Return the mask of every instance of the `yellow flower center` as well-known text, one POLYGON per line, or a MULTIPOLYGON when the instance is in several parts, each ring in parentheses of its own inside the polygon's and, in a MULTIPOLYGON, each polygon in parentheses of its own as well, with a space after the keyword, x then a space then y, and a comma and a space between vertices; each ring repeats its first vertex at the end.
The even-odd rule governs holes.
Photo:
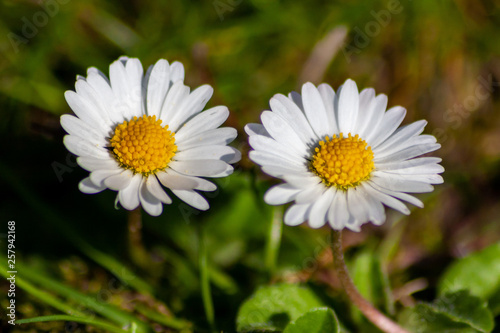
POLYGON ((338 137, 335 134, 331 140, 327 135, 324 141, 319 141, 319 146, 315 148, 315 153, 311 162, 312 171, 322 178, 323 182, 328 186, 335 186, 340 189, 345 190, 349 187, 354 187, 364 180, 368 179, 374 167, 373 157, 374 157, 371 147, 367 147, 367 143, 356 135, 353 137, 349 132, 348 137, 343 137, 343 133, 340 133, 338 137))
POLYGON ((140 173, 147 175, 165 169, 177 150, 174 134, 168 130, 168 125, 162 128, 161 124, 162 120, 156 120, 156 116, 144 116, 140 118, 134 117, 133 120, 126 121, 116 126, 114 133, 110 141, 113 154, 122 167, 132 170, 135 173, 140 173))

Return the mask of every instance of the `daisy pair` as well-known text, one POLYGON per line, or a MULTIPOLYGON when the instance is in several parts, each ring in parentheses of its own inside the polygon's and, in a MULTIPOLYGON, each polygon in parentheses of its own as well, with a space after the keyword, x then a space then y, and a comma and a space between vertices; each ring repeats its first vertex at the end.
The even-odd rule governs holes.
POLYGON ((96 68, 88 68, 87 77, 78 76, 75 86, 77 92, 67 91, 65 95, 66 100, 76 116, 66 115, 61 116, 61 125, 70 134, 65 136, 64 143, 68 150, 78 156, 77 161, 80 166, 90 172, 89 177, 82 180, 79 185, 81 191, 88 194, 97 193, 107 188, 118 191, 116 202, 131 211, 140 205, 150 215, 157 216, 162 213, 163 204, 170 204, 172 200, 162 186, 166 187, 176 196, 188 204, 200 210, 209 209, 209 203, 196 191, 213 191, 217 188, 213 183, 201 177, 223 177, 232 173, 233 168, 230 164, 238 161, 242 155, 235 149, 226 145, 238 135, 234 128, 218 128, 230 115, 226 106, 217 106, 202 112, 214 90, 207 84, 192 91, 184 83, 184 66, 178 62, 169 63, 165 60, 160 60, 145 73, 139 60, 123 57, 110 65, 108 78, 96 68))
MULTIPOLYGON (((440 148, 433 136, 421 134, 426 124, 424 120, 399 128, 407 110, 398 106, 387 110, 387 95, 375 95, 373 88, 359 92, 353 80, 348 80, 336 92, 327 83, 316 87, 309 82, 303 85, 301 94, 275 95, 270 102, 271 110, 262 112, 262 124, 249 124, 245 127, 251 147, 250 157, 266 173, 285 181, 266 192, 264 200, 270 205, 279 205, 293 202, 285 214, 285 224, 297 225, 307 221, 311 227, 318 228, 328 223, 332 228, 359 231, 361 225, 369 221, 381 225, 385 220, 384 204, 406 214, 410 213, 403 201, 422 207, 422 202, 408 193, 432 192, 432 184, 442 184, 440 158, 419 156, 440 148)), ((145 73, 139 60, 123 57, 110 65, 109 79, 96 68, 90 67, 86 77, 78 76, 74 91, 66 91, 65 98, 76 116, 62 115, 61 124, 69 134, 64 139, 65 146, 77 156, 77 163, 91 174, 78 185, 82 192, 92 194, 108 188, 119 192, 116 201, 129 211, 141 205, 148 214, 155 216, 162 214, 163 205, 173 202, 164 187, 186 203, 200 210, 209 209, 208 203, 197 191, 214 191, 217 186, 201 177, 225 177, 233 172, 231 164, 240 160, 241 153, 228 145, 237 136, 234 128, 218 128, 230 114, 224 105, 202 111, 214 91, 210 86, 204 85, 192 91, 184 83, 184 69, 181 63, 160 60, 145 73)))

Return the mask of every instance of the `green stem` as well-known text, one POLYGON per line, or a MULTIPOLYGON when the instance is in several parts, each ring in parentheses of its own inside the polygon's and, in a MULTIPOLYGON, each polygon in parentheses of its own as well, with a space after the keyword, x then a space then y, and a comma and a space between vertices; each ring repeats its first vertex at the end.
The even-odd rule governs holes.
POLYGON ((283 206, 274 207, 273 214, 269 228, 266 247, 265 256, 265 266, 267 270, 270 273, 271 277, 275 270, 278 256, 282 233, 282 228, 283 206))
POLYGON ((410 333, 401 327, 378 310, 359 293, 350 276, 344 260, 342 244, 342 231, 332 230, 332 241, 331 245, 334 264, 338 277, 342 284, 347 295, 351 301, 365 316, 369 320, 383 332, 392 333, 410 333))
POLYGON ((212 297, 211 292, 209 271, 207 259, 207 254, 205 234, 203 226, 199 226, 199 258, 200 274, 201 286, 202 298, 206 316, 208 322, 212 331, 215 332, 214 309, 212 297))
POLYGON ((128 212, 128 232, 129 250, 130 256, 133 262, 137 265, 142 268, 150 268, 150 263, 149 256, 146 250, 142 241, 142 221, 141 208, 140 206, 134 210, 128 212))
POLYGON ((91 325, 105 330, 109 332, 123 333, 128 331, 115 326, 110 324, 105 321, 97 319, 84 318, 71 316, 67 315, 51 315, 47 316, 43 316, 18 320, 16 320, 16 324, 24 324, 40 322, 49 321, 61 321, 74 322, 91 325))

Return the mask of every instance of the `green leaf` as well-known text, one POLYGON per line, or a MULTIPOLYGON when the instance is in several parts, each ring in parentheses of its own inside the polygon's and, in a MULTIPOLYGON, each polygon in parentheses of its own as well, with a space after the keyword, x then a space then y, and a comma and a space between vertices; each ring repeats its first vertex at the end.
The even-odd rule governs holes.
POLYGON ((303 286, 288 284, 277 285, 261 287, 248 299, 243 304, 239 310, 237 318, 237 332, 250 332, 254 331, 269 332, 282 331, 290 322, 295 320, 306 312, 314 308, 323 307, 324 305, 314 293, 308 288, 303 286))
POLYGON ((466 289, 475 295, 484 299, 488 299, 496 293, 500 288, 500 242, 454 262, 445 272, 442 276, 438 286, 438 290, 439 294, 444 294, 445 292, 466 289))
POLYGON ((493 315, 496 316, 500 314, 500 289, 499 289, 489 298, 488 302, 488 306, 493 315))
POLYGON ((340 333, 340 329, 339 325, 338 320, 333 310, 325 307, 326 308, 318 308, 311 310, 307 312, 296 320, 288 325, 285 329, 283 333, 340 333))
POLYGON ((385 312, 389 314, 394 314, 394 308, 388 279, 381 266, 381 263, 378 257, 368 250, 361 253, 355 258, 352 267, 353 280, 360 293, 376 307, 385 309, 385 312))
POLYGON ((494 326, 493 316, 487 307, 487 304, 479 298, 470 294, 468 291, 459 291, 454 293, 447 293, 436 300, 431 304, 419 304, 413 308, 405 310, 400 318, 400 323, 413 332, 417 333, 422 332, 458 332, 462 333, 475 332, 480 332, 482 333, 491 332, 494 326))

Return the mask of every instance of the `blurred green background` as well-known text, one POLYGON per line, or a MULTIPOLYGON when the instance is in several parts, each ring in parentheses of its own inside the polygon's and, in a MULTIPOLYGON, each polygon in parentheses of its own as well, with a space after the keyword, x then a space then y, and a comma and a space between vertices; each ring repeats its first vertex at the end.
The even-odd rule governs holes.
MULTIPOLYGON (((414 304, 418 300, 433 300, 438 278, 453 260, 500 241, 500 0, 413 1, 409 0, 297 1, 281 0, 139 1, 19 0, 0 3, 0 186, 0 243, 5 244, 8 220, 16 221, 16 249, 20 275, 45 275, 88 296, 111 290, 102 300, 153 323, 150 312, 185 319, 190 324, 154 324, 157 330, 208 331, 200 293, 198 254, 200 224, 205 230, 217 328, 233 332, 239 304, 259 285, 272 281, 305 282, 331 296, 342 293, 331 267, 331 255, 324 245, 329 229, 313 230, 306 227, 285 227, 276 267, 267 261, 268 233, 275 212, 262 201, 262 194, 274 181, 264 175, 245 157, 248 147, 243 125, 256 121, 274 94, 295 91, 303 81, 326 82, 336 88, 348 78, 354 79, 360 89, 370 87, 389 96, 389 106, 402 105, 409 110, 404 124, 427 118, 426 134, 434 134, 443 147, 433 155, 443 158, 445 183, 430 194, 418 195, 425 203, 425 209, 415 209, 408 218, 388 210, 388 220, 383 227, 364 226, 361 233, 344 233, 349 255, 376 248, 387 268, 398 306, 414 304), (206 194, 212 208, 207 212, 198 212, 175 200, 157 219, 144 215, 143 239, 154 264, 141 265, 130 259, 127 249, 127 211, 114 209, 114 191, 89 196, 78 191, 77 184, 87 174, 61 144, 64 133, 59 123, 60 115, 71 112, 64 99, 64 91, 73 90, 76 74, 85 75, 87 67, 94 66, 108 74, 108 65, 122 55, 139 58, 146 69, 160 58, 184 63, 187 84, 194 87, 208 82, 216 89, 208 106, 227 105, 232 113, 226 124, 237 128, 240 133, 234 144, 245 155, 230 178, 218 180, 219 191, 206 194), (130 281, 119 275, 123 266, 135 274, 130 281)), ((60 313, 32 293, 18 290, 18 319, 60 313)), ((16 327, 16 332, 61 330, 68 323, 54 322, 16 327)), ((84 301, 68 300, 71 307, 87 306, 84 301)), ((7 282, 1 281, 1 294, 6 294, 7 282)), ((2 295, 0 302, 2 310, 7 304, 2 295)), ((13 329, 3 321, 3 330, 13 329)))

